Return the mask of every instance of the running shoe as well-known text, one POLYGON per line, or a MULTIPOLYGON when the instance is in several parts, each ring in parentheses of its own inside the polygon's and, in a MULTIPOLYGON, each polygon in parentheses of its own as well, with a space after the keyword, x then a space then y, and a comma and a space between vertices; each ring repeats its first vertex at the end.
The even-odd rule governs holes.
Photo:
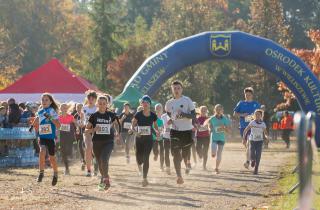
POLYGON ((142 183, 142 187, 145 187, 149 185, 149 183, 147 179, 145 179, 147 178, 143 179, 142 183))
POLYGON ((104 190, 108 190, 109 189, 111 185, 110 184, 110 179, 108 178, 104 178, 103 182, 105 185, 105 186, 104 190))
POLYGON ((184 182, 183 178, 182 177, 178 177, 177 180, 177 184, 183 184, 184 182))
POLYGON ((37 179, 37 182, 42 182, 43 176, 44 178, 44 173, 39 173, 39 175, 37 179))
POLYGON ((220 172, 218 168, 217 168, 213 171, 215 171, 215 174, 220 174, 220 172))
POLYGON ((87 177, 91 177, 92 176, 91 171, 87 171, 86 176, 87 177))
POLYGON ((104 183, 100 183, 98 186, 98 190, 100 191, 104 191, 106 187, 106 184, 104 183))
POLYGON ((55 186, 57 184, 58 178, 57 176, 53 176, 52 182, 52 186, 55 186))
POLYGON ((247 161, 244 163, 244 167, 247 169, 249 169, 249 161, 247 161))

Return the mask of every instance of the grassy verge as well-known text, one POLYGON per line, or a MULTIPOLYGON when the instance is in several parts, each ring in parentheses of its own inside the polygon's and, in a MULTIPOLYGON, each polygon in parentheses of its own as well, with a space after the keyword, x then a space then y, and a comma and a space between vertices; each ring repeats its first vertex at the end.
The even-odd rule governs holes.
MULTIPOLYGON (((280 173, 280 177, 276 186, 273 193, 276 196, 272 203, 272 209, 287 210, 291 210, 297 207, 299 194, 299 189, 296 189, 292 194, 288 194, 289 189, 293 186, 298 182, 298 173, 293 174, 291 173, 294 165, 296 162, 294 159, 289 162, 288 166, 284 167, 280 173)), ((314 164, 314 172, 312 177, 313 181, 314 190, 313 197, 313 208, 318 210, 320 207, 320 166, 319 162, 314 164)), ((320 153, 319 155, 320 159, 320 153)))

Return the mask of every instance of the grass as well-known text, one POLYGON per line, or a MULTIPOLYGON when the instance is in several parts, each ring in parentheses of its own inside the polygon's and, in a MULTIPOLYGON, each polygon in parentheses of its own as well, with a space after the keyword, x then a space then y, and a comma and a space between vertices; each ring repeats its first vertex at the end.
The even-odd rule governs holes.
MULTIPOLYGON (((296 162, 294 159, 290 160, 289 164, 281 171, 279 180, 273 194, 277 197, 273 200, 271 209, 282 210, 290 210, 294 209, 298 206, 299 190, 300 189, 296 189, 292 194, 288 194, 289 189, 293 186, 298 182, 298 173, 292 174, 293 165, 294 166, 296 162)), ((317 210, 320 209, 320 164, 319 162, 320 158, 320 154, 318 151, 318 160, 316 164, 315 162, 313 166, 314 168, 314 172, 312 177, 314 190, 313 197, 313 208, 317 210)))

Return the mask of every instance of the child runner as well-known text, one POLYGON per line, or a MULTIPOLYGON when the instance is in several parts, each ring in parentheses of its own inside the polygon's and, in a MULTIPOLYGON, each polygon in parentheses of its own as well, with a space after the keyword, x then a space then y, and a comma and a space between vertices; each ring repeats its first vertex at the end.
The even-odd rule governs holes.
POLYGON ((83 137, 85 126, 84 121, 83 104, 79 103, 77 103, 76 106, 76 112, 73 116, 77 123, 76 134, 76 138, 80 155, 82 165, 81 166, 81 170, 84 171, 85 169, 86 164, 85 163, 85 153, 84 149, 85 149, 83 137))
MULTIPOLYGON (((92 114, 96 112, 97 108, 95 104, 96 104, 97 96, 96 92, 92 91, 89 91, 85 94, 87 94, 84 108, 83 108, 85 119, 85 124, 87 124, 89 119, 91 115, 92 114)), ((91 177, 92 176, 91 167, 93 157, 92 150, 92 134, 88 133, 84 133, 83 138, 84 136, 85 150, 85 160, 87 167, 87 172, 86 176, 89 177, 91 177)), ((95 164, 95 172, 93 173, 97 174, 97 168, 95 164)))
POLYGON ((133 142, 133 136, 131 135, 129 135, 128 131, 129 131, 131 127, 131 123, 133 118, 133 115, 130 110, 130 105, 129 103, 125 103, 124 105, 123 112, 121 113, 119 117, 122 128, 121 133, 121 137, 125 146, 125 151, 127 164, 131 163, 130 162, 130 149, 132 148, 133 142))
POLYGON ((44 93, 41 97, 41 104, 42 108, 37 112, 36 118, 33 124, 39 135, 39 143, 40 147, 39 160, 39 171, 40 169, 39 175, 36 182, 41 182, 44 176, 45 161, 46 151, 48 151, 49 155, 49 159, 54 172, 52 182, 52 186, 56 186, 58 179, 58 168, 56 159, 55 154, 55 147, 56 129, 60 129, 60 123, 59 123, 57 111, 58 111, 58 106, 52 96, 48 93, 44 93))
POLYGON ((116 114, 107 110, 109 99, 105 96, 99 96, 97 101, 98 105, 98 111, 97 111, 91 115, 86 126, 85 133, 93 135, 92 141, 93 143, 93 150, 101 175, 101 179, 100 183, 98 187, 101 190, 106 190, 110 188, 109 163, 109 159, 114 146, 114 137, 119 138, 119 130, 120 124, 118 123, 116 114))
POLYGON ((217 159, 216 160, 215 169, 215 173, 218 174, 220 173, 219 168, 222 158, 222 153, 225 142, 225 133, 229 131, 230 131, 230 121, 224 114, 224 110, 222 105, 218 104, 214 107, 214 115, 207 121, 209 124, 211 140, 212 144, 211 146, 212 152, 212 157, 217 159))
POLYGON ((164 147, 162 135, 163 129, 163 122, 161 118, 161 117, 163 113, 163 108, 161 104, 159 103, 160 104, 156 104, 155 109, 157 116, 157 123, 160 134, 160 137, 156 137, 154 134, 153 137, 154 142, 153 146, 154 160, 157 161, 159 154, 160 153, 160 166, 161 171, 164 171, 164 166, 163 168, 164 162, 164 147), (159 153, 159 146, 160 147, 160 151, 159 153))
POLYGON ((157 119, 157 115, 150 111, 151 102, 151 98, 146 95, 141 98, 140 102, 142 107, 143 107, 143 111, 140 111, 136 113, 132 121, 132 125, 131 130, 134 130, 136 126, 138 126, 136 140, 136 158, 139 169, 140 172, 143 167, 143 177, 142 186, 145 187, 149 184, 147 178, 149 167, 149 157, 153 146, 152 131, 153 133, 152 124, 154 128, 158 138, 160 135, 158 129, 157 122, 156 124, 157 119))
POLYGON ((208 118, 208 110, 206 106, 201 106, 200 109, 200 115, 197 119, 197 129, 198 127, 197 134, 197 139, 196 148, 198 155, 200 159, 203 159, 203 170, 206 170, 206 165, 208 157, 208 151, 210 143, 210 135, 208 130, 208 125, 204 125, 205 122, 208 118))
MULTIPOLYGON (((234 109, 234 116, 240 118, 239 125, 240 133, 241 137, 243 136, 243 132, 248 125, 251 120, 252 120, 254 111, 257 109, 259 109, 261 105, 257 102, 253 100, 254 95, 254 91, 252 87, 248 87, 244 89, 244 93, 245 99, 244 101, 239 101, 235 108, 234 109)), ((248 169, 249 167, 250 153, 249 146, 250 146, 248 141, 248 145, 246 148, 246 160, 244 164, 244 167, 248 169)))
POLYGON ((243 143, 246 147, 247 145, 246 140, 246 136, 247 132, 251 131, 249 135, 250 147, 250 151, 251 165, 254 169, 253 175, 254 174, 258 174, 258 170, 260 162, 262 152, 262 148, 264 140, 268 141, 267 133, 266 129, 266 125, 263 121, 263 111, 259 109, 254 112, 254 120, 252 120, 244 131, 243 139, 243 143))
POLYGON ((63 162, 65 166, 65 170, 64 172, 65 176, 70 174, 69 165, 69 161, 68 159, 71 155, 72 157, 73 142, 75 138, 76 122, 76 121, 72 115, 68 113, 68 108, 69 110, 68 104, 64 103, 60 105, 60 110, 61 114, 59 117, 60 125, 61 123, 60 130, 60 137, 61 153, 63 162))
POLYGON ((162 122, 163 120, 163 125, 164 125, 162 133, 163 139, 164 155, 165 163, 166 167, 166 171, 168 175, 171 175, 170 166, 170 151, 171 147, 170 134, 170 125, 168 125, 168 120, 169 122, 170 118, 167 113, 165 113, 161 116, 162 122))

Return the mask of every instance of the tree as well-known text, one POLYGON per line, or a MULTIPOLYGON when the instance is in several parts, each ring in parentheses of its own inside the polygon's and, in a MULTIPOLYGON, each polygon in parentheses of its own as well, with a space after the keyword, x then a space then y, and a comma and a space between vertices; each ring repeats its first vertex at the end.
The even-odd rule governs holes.
POLYGON ((92 67, 99 69, 100 74, 99 85, 104 90, 107 86, 107 65, 108 61, 110 61, 120 53, 122 48, 119 42, 119 39, 122 34, 120 20, 123 14, 122 5, 119 1, 113 0, 93 0, 91 5, 93 10, 90 12, 90 16, 93 22, 92 30, 93 38, 93 43, 94 47, 92 67))

